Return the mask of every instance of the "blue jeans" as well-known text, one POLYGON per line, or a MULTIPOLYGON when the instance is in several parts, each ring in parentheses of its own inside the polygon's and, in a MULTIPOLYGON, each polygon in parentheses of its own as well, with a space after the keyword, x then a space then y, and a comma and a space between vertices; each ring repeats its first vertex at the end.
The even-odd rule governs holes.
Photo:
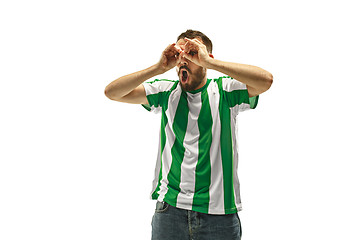
POLYGON ((211 215, 177 208, 170 205, 165 202, 157 202, 155 212, 152 219, 152 240, 241 240, 241 224, 237 213, 225 215, 211 215))

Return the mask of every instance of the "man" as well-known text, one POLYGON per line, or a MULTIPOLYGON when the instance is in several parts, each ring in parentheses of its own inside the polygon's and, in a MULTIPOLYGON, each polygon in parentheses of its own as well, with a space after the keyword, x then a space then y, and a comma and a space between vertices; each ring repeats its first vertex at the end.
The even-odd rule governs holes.
POLYGON ((239 112, 256 107, 259 95, 269 89, 273 81, 270 73, 258 67, 216 60, 212 54, 212 42, 208 37, 199 31, 188 30, 179 36, 176 43, 171 44, 164 50, 158 63, 144 70, 121 77, 110 83, 105 90, 105 95, 110 99, 122 102, 141 104, 149 111, 162 112, 159 151, 151 197, 157 201, 155 213, 152 222, 152 240, 181 239, 210 239, 232 240, 241 238, 241 225, 237 212, 241 210, 239 183, 237 174, 238 160, 236 117, 239 112), (155 76, 165 72, 175 67, 180 80, 174 81, 157 79, 151 82, 144 82, 155 76), (228 75, 217 79, 207 79, 206 75, 207 69, 212 69, 228 75))

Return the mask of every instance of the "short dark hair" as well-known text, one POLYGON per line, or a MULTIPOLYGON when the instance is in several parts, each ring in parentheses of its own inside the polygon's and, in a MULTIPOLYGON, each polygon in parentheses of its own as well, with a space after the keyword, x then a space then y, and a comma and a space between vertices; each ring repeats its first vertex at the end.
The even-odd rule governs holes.
POLYGON ((187 31, 182 33, 178 36, 177 41, 186 37, 187 38, 192 39, 196 38, 200 38, 204 44, 206 46, 209 53, 212 53, 213 46, 211 41, 206 35, 199 31, 188 29, 187 31))

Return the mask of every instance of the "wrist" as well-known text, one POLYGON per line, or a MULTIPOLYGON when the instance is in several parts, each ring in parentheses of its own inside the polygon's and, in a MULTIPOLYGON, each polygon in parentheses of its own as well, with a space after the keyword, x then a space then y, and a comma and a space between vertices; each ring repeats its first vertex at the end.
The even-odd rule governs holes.
POLYGON ((152 66, 151 67, 152 71, 156 77, 157 74, 158 75, 165 73, 167 71, 163 66, 162 67, 160 63, 158 63, 156 64, 152 66))
POLYGON ((215 69, 217 65, 217 61, 219 61, 215 59, 211 57, 206 61, 205 68, 215 70, 215 69))

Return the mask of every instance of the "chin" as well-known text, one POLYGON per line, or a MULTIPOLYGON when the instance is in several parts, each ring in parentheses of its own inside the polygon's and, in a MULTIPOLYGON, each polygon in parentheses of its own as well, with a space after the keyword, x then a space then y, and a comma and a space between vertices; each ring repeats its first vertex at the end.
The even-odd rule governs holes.
POLYGON ((192 91, 191 88, 192 87, 188 85, 190 84, 185 83, 187 84, 184 84, 180 81, 181 88, 186 91, 192 91))
POLYGON ((194 84, 192 84, 189 82, 185 83, 185 84, 180 81, 181 88, 186 91, 192 91, 196 90, 196 89, 199 85, 194 86, 194 84))

